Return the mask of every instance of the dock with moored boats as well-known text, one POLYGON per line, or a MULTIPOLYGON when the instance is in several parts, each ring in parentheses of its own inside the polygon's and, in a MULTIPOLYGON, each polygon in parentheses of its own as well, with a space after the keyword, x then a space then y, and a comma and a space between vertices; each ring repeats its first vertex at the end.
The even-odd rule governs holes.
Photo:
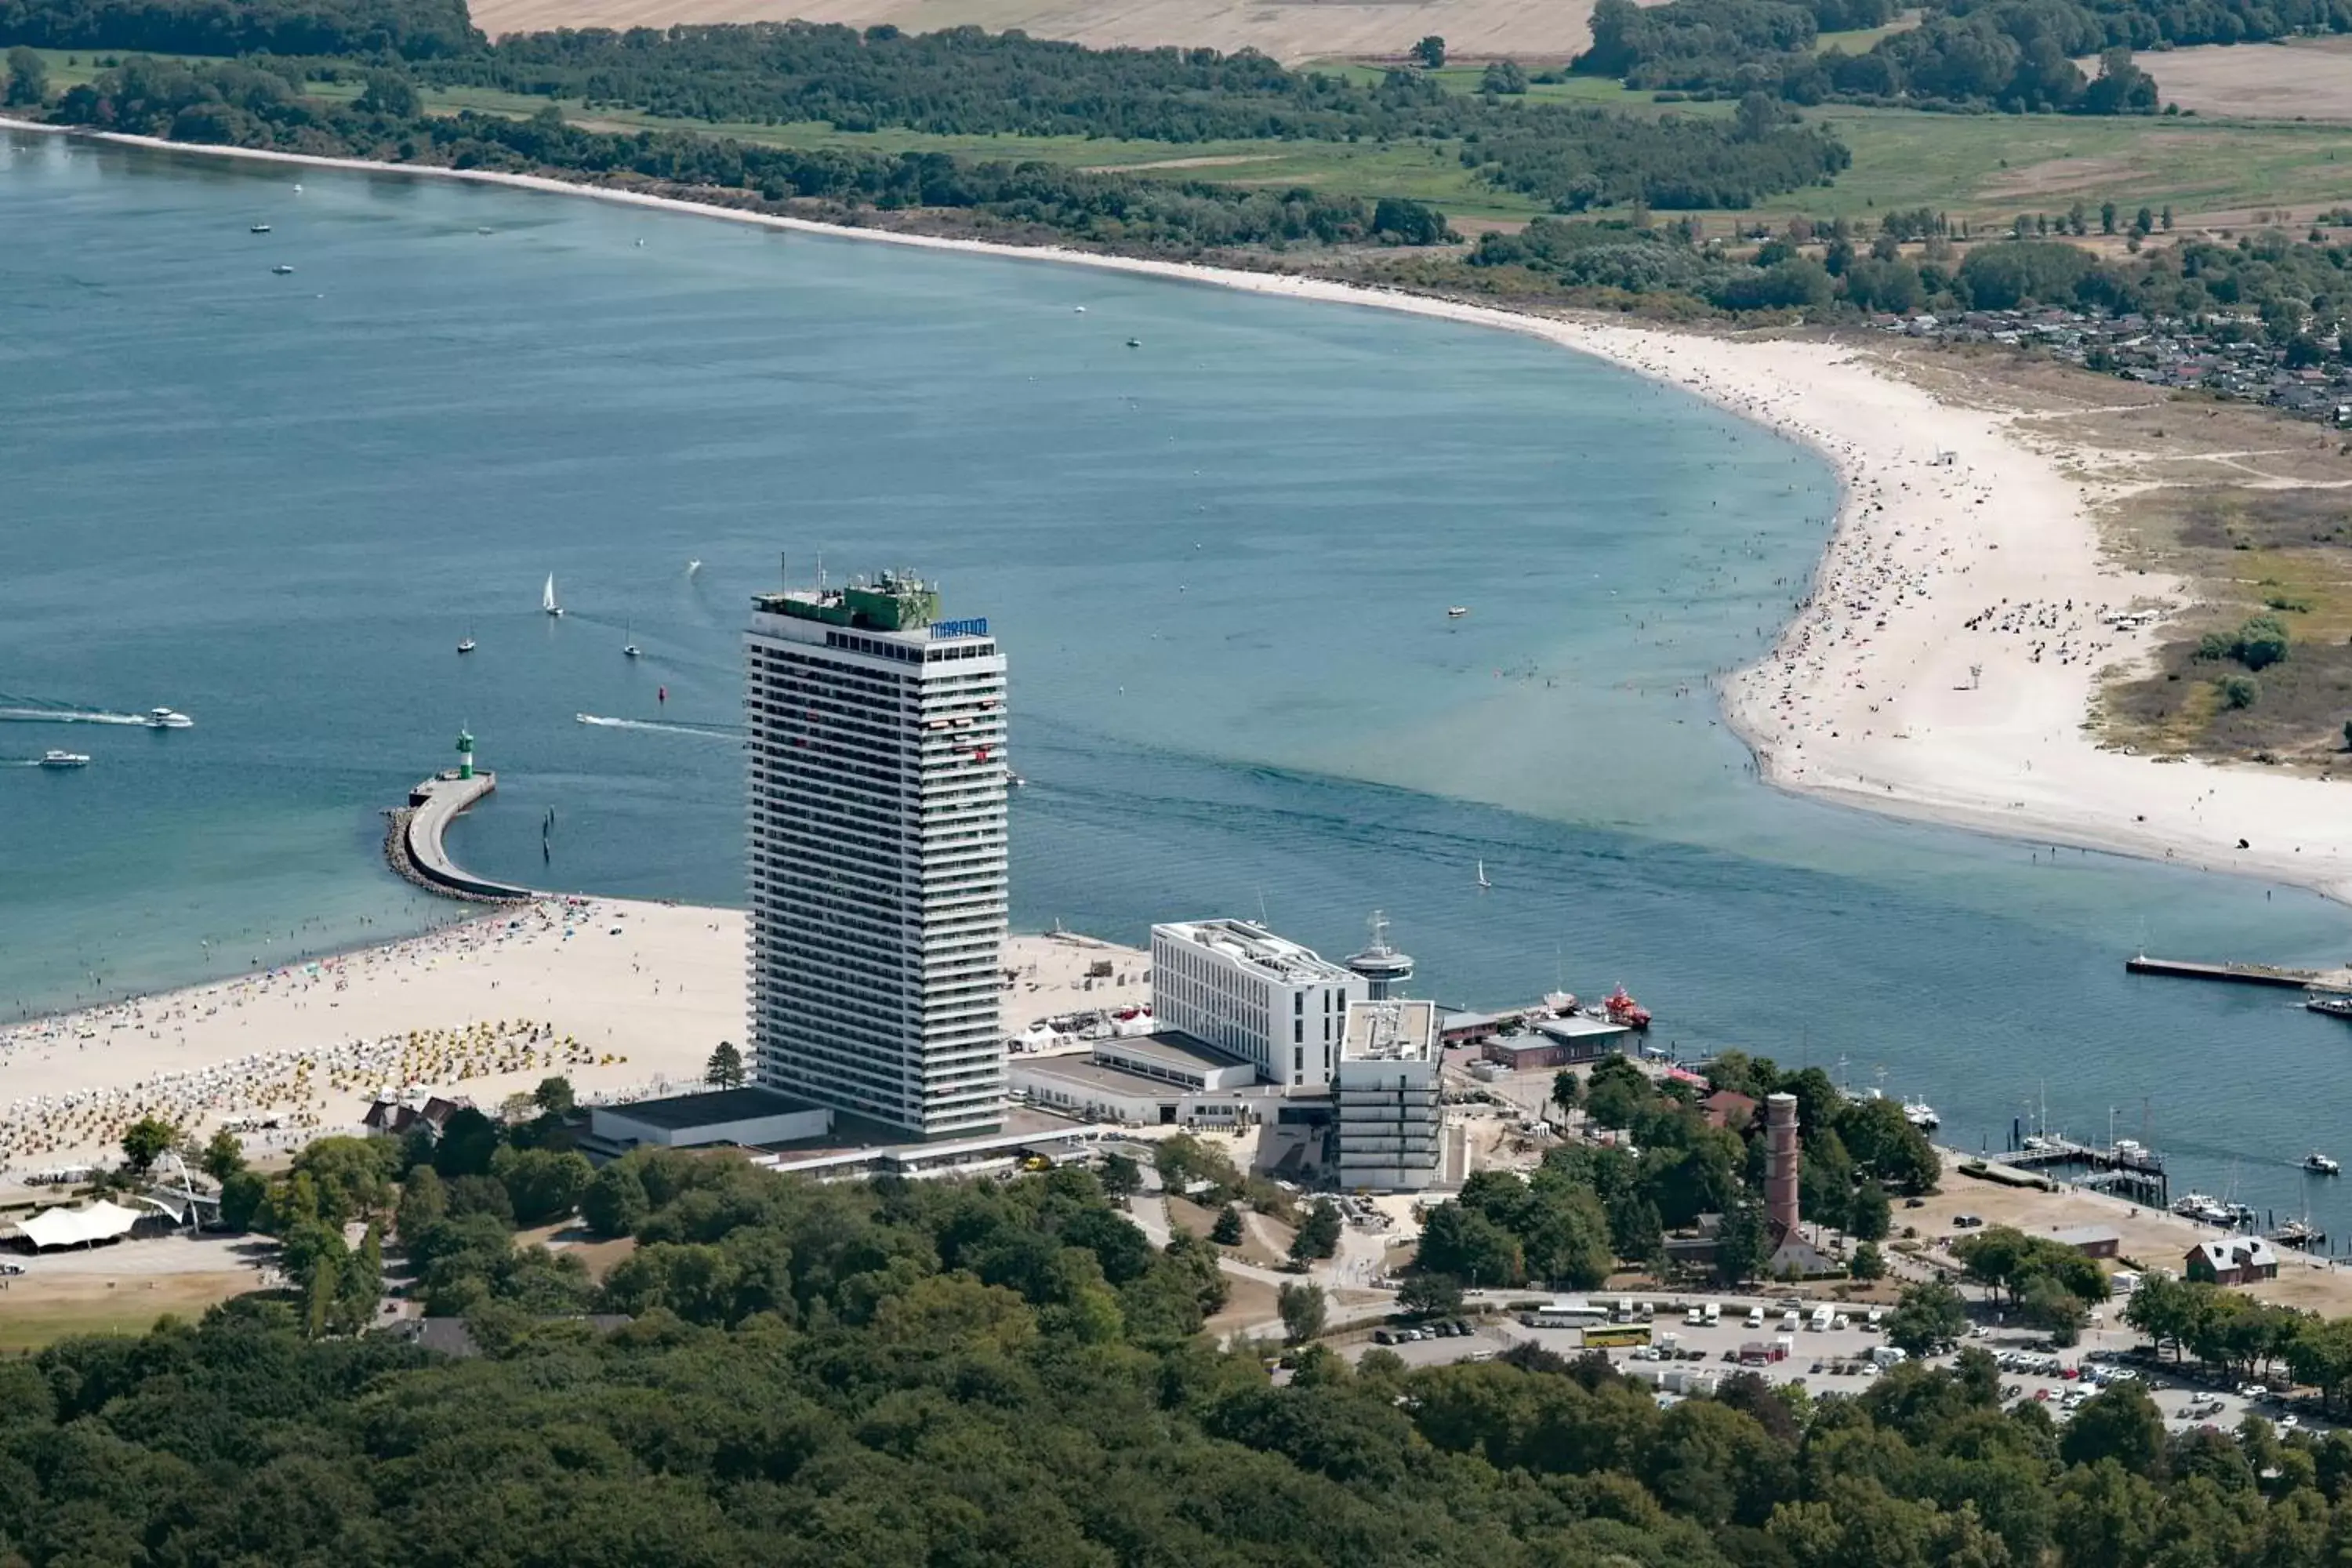
POLYGON ((2072 1184, 2117 1194, 2161 1207, 2169 1205, 2168 1176, 2161 1156, 2135 1140, 2119 1140, 2106 1146, 2091 1145, 2058 1136, 2037 1135, 2022 1138, 2019 1147, 1991 1158, 2009 1168, 2043 1173, 2063 1167, 2081 1168, 2089 1173, 2072 1180, 2072 1184))

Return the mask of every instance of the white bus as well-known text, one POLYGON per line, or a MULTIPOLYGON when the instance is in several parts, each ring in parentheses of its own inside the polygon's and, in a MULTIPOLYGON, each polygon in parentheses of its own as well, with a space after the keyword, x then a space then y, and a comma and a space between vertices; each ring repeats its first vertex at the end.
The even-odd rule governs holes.
POLYGON ((1580 1328, 1606 1321, 1610 1314, 1607 1308, 1581 1299, 1559 1299, 1522 1315, 1520 1321, 1524 1326, 1534 1328, 1580 1328))

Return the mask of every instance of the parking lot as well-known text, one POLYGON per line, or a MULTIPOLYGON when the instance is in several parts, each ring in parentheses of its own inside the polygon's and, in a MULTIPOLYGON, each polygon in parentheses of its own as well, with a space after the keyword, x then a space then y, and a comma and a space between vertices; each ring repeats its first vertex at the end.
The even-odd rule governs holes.
MULTIPOLYGON (((2136 1380, 2150 1394, 2171 1432, 2203 1426, 2231 1432, 2248 1413, 2259 1415, 2283 1430, 2330 1431, 2334 1426, 2309 1405, 2237 1382, 2212 1387, 2190 1380, 2190 1372, 2134 1356, 2141 1342, 2126 1329, 2095 1328, 2075 1348, 2054 1350, 2038 1334, 1979 1323, 1965 1342, 1995 1356, 2004 1405, 2040 1404, 2063 1424, 2076 1405, 2106 1386, 2136 1380)), ((1786 1358, 1745 1367, 1777 1384, 1798 1384, 1812 1394, 1857 1394, 1885 1373, 1871 1356, 1885 1336, 1867 1323, 1867 1309, 1849 1309, 1845 1327, 1788 1329, 1780 1299, 1680 1296, 1648 1299, 1653 1345, 1605 1351, 1619 1370, 1656 1380, 1670 1369, 1725 1374, 1738 1370, 1741 1346, 1789 1338, 1786 1358), (1717 1304, 1721 1317, 1713 1326, 1685 1321, 1688 1306, 1709 1300, 1717 1304)), ((1586 1353, 1582 1329, 1530 1327, 1491 1308, 1465 1310, 1472 1332, 1402 1341, 1386 1348, 1412 1366, 1491 1358, 1516 1344, 1531 1343, 1570 1358, 1586 1353)), ((1370 1337, 1348 1348, 1351 1357, 1375 1346, 1370 1337)), ((1956 1352, 1929 1359, 1932 1365, 1950 1366, 1956 1352)), ((1806 1304, 1799 1322, 1810 1322, 1813 1303, 1806 1304)))

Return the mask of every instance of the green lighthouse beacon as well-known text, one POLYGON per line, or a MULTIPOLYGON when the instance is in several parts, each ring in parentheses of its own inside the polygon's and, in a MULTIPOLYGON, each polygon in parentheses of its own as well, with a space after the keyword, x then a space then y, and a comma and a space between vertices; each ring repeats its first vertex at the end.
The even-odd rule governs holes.
POLYGON ((475 776, 474 752, 474 738, 470 732, 461 728, 456 742, 459 762, 457 776, 461 780, 472 780, 475 776))

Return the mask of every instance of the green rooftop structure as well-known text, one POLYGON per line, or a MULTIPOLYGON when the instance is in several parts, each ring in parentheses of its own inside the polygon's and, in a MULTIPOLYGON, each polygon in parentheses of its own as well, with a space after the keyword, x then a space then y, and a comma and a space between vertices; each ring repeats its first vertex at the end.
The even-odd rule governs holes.
POLYGON ((854 579, 846 587, 791 590, 755 596, 755 605, 763 611, 847 628, 886 632, 902 632, 927 626, 939 618, 941 601, 937 588, 908 574, 885 572, 870 583, 854 579))

